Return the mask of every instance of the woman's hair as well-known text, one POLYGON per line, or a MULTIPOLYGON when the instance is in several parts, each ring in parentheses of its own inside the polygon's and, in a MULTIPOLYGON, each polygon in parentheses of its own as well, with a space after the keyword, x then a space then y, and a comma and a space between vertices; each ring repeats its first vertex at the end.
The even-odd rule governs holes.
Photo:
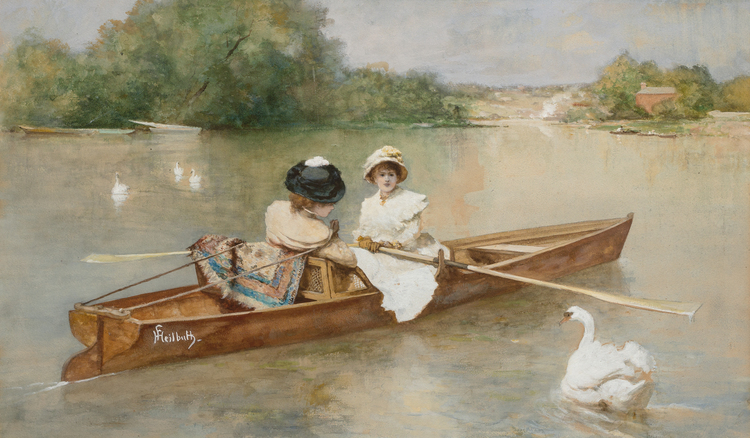
POLYGON ((309 210, 317 205, 327 205, 324 203, 320 203, 309 199, 296 193, 290 192, 289 195, 289 199, 291 203, 291 207, 292 211, 297 212, 305 209, 309 210))
POLYGON ((378 164, 372 169, 368 175, 374 181, 374 175, 383 170, 389 170, 393 171, 396 175, 398 179, 401 179, 401 174, 402 168, 397 164, 391 161, 385 161, 378 164))

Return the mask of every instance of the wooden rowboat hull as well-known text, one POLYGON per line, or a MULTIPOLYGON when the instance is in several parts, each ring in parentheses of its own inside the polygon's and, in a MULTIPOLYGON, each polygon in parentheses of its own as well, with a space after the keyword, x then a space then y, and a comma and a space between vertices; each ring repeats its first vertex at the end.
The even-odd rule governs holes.
MULTIPOLYGON (((74 336, 88 348, 71 357, 64 365, 62 375, 63 381, 74 381, 146 366, 179 361, 274 345, 280 345, 330 337, 398 323, 393 313, 382 308, 382 294, 372 286, 361 271, 343 269, 326 260, 309 258, 296 304, 276 308, 252 311, 234 306, 209 289, 122 313, 118 310, 185 293, 200 286, 192 285, 110 301, 94 307, 79 306, 69 312, 71 330, 74 336)), ((584 222, 501 233, 443 242, 450 250, 449 259, 540 280, 550 280, 617 259, 620 255, 632 222, 632 214, 624 218, 584 222)), ((441 263, 437 272, 438 289, 420 317, 485 297, 507 293, 523 288, 523 283, 455 268, 441 263)), ((199 285, 205 282, 199 271, 199 285)))
POLYGON ((84 136, 100 134, 107 135, 127 135, 135 133, 135 129, 104 129, 100 128, 92 129, 55 128, 44 127, 40 127, 18 126, 24 133, 32 135, 71 135, 84 136))
POLYGON ((196 134, 200 133, 201 129, 200 127, 196 127, 183 125, 179 125, 165 124, 150 122, 143 121, 129 120, 133 123, 149 127, 149 129, 152 133, 165 134, 196 134))
POLYGON ((80 136, 85 135, 93 135, 97 133, 97 129, 83 129, 61 128, 40 127, 20 126, 19 127, 25 134, 38 135, 76 135, 80 136))

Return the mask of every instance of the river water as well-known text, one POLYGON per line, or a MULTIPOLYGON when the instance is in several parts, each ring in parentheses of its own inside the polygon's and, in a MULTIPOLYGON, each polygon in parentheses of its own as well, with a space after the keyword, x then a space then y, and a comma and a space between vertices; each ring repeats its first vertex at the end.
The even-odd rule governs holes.
MULTIPOLYGON (((685 137, 674 139, 627 136, 539 122, 511 122, 496 128, 293 131, 163 136, 36 137, 0 134, 0 436, 307 437, 314 436, 441 437, 527 436, 532 437, 638 436, 661 437, 741 437, 750 431, 749 394, 750 380, 748 262, 750 211, 750 142, 747 138, 685 137), (263 240, 263 212, 270 201, 287 198, 282 182, 287 169, 297 161, 321 154, 342 169, 349 191, 331 216, 339 219, 345 240, 356 225, 360 201, 375 190, 361 179, 361 165, 371 152, 387 143, 402 149, 410 174, 403 187, 427 194, 432 202, 424 218, 425 228, 440 240, 543 225, 636 215, 620 260, 561 279, 568 284, 641 297, 704 303, 692 323, 683 317, 620 307, 572 293, 529 287, 512 294, 475 302, 406 324, 307 343, 262 349, 120 373, 71 384, 59 384, 62 363, 83 347, 69 332, 67 314, 72 305, 185 263, 180 256, 108 265, 80 263, 89 253, 139 253, 183 250, 207 232, 263 240), (556 400, 556 391, 582 332, 579 323, 557 324, 570 305, 581 305, 595 316, 599 340, 619 343, 634 339, 656 356, 656 390, 645 413, 633 419, 573 410, 556 400), (112 199, 115 171, 131 191, 125 199, 112 199), (176 182, 172 169, 178 160, 186 178, 176 182), (190 168, 203 177, 199 186, 188 183, 190 168)), ((195 283, 194 272, 187 268, 126 292, 132 294, 195 283)))

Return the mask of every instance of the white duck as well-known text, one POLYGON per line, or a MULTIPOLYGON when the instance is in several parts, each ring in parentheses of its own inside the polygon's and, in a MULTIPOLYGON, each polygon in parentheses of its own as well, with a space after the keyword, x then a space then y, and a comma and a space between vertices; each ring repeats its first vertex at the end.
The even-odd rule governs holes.
POLYGON ((116 172, 115 184, 112 189, 111 192, 112 195, 121 195, 128 194, 129 192, 129 186, 126 185, 120 182, 119 178, 119 174, 120 173, 116 172))
POLYGON ((656 370, 654 358, 648 351, 634 341, 628 341, 622 347, 617 347, 612 344, 602 344, 594 339, 594 320, 590 313, 577 306, 571 306, 565 314, 560 324, 569 320, 580 321, 584 327, 584 333, 578 348, 569 359, 566 374, 561 383, 562 394, 566 399, 584 406, 628 413, 643 409, 647 406, 653 392, 654 384, 650 374, 656 370))
POLYGON ((183 171, 185 170, 179 166, 179 162, 176 162, 175 166, 173 170, 175 176, 178 177, 182 177, 183 175, 183 171))
POLYGON ((194 169, 191 169, 191 175, 189 178, 189 183, 194 184, 199 184, 201 180, 201 176, 197 175, 196 174, 194 169))

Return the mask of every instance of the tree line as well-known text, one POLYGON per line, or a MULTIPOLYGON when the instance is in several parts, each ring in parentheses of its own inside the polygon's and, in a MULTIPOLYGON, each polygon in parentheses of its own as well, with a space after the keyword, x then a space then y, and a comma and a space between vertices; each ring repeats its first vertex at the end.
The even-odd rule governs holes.
MULTIPOLYGON (((124 21, 111 20, 100 26, 98 39, 81 52, 74 52, 62 42, 43 38, 37 30, 29 29, 0 60, 0 110, 4 127, 21 124, 86 128, 126 126, 133 119, 199 126, 210 129, 240 129, 277 126, 401 123, 462 124, 472 95, 468 86, 449 86, 439 81, 436 74, 420 72, 395 74, 384 69, 350 68, 344 62, 342 42, 324 36, 327 10, 300 0, 172 0, 168 1, 138 0, 124 21)), ((592 98, 592 108, 573 108, 566 121, 583 118, 612 119, 697 119, 716 109, 724 111, 750 111, 750 77, 742 76, 723 83, 716 82, 705 66, 661 68, 653 61, 638 62, 625 52, 603 69, 599 79, 585 88, 592 98), (635 104, 635 96, 644 81, 649 86, 674 86, 679 97, 656 105, 650 115, 635 104)))
POLYGON ((588 91, 597 98, 600 105, 605 108, 608 114, 599 113, 600 117, 614 119, 698 119, 706 116, 708 112, 715 110, 750 112, 750 76, 741 76, 722 83, 715 81, 706 67, 701 65, 690 67, 680 65, 671 69, 662 69, 653 61, 638 62, 627 53, 623 53, 603 69, 599 79, 588 87, 588 91), (636 105, 635 95, 641 88, 641 82, 651 87, 673 87, 678 95, 675 99, 662 102, 654 106, 651 114, 636 105))
POLYGON ((342 43, 323 34, 327 11, 302 0, 174 0, 166 2, 139 0, 123 21, 111 20, 101 26, 98 39, 81 52, 74 52, 58 40, 44 39, 35 29, 27 30, 0 62, 0 112, 4 114, 3 125, 27 124, 86 128, 124 126, 132 119, 193 125, 211 129, 237 129, 305 124, 364 123, 460 123, 461 108, 445 101, 451 91, 434 74, 415 72, 397 74, 364 68, 352 69, 344 64, 342 43))

